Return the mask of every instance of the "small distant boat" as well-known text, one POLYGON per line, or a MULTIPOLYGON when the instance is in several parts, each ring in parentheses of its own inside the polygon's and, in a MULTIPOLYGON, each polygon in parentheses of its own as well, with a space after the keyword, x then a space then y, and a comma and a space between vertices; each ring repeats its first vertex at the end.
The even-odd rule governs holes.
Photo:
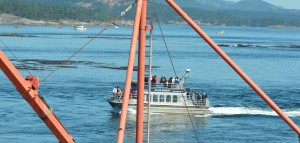
POLYGON ((113 24, 115 29, 118 29, 119 27, 119 25, 114 23, 115 24, 113 24))
POLYGON ((222 31, 218 31, 217 34, 224 34, 224 33, 223 29, 222 31))
POLYGON ((74 29, 75 30, 80 31, 84 31, 88 29, 86 27, 82 25, 77 25, 79 26, 75 26, 74 29))
POLYGON ((15 25, 15 28, 19 28, 21 27, 17 25, 16 27, 15 25))
POLYGON ((62 27, 57 25, 58 26, 53 26, 60 29, 62 29, 62 27))

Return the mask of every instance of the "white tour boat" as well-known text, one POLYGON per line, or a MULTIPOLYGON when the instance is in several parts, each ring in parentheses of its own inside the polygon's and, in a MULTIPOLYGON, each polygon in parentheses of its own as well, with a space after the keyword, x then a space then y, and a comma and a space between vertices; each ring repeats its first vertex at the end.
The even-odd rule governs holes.
MULTIPOLYGON (((168 82, 163 82, 151 83, 150 89, 148 85, 147 78, 146 76, 145 85, 144 97, 144 108, 145 108, 144 112, 148 114, 148 93, 150 93, 150 113, 155 113, 178 114, 188 114, 188 113, 196 115, 204 115, 209 113, 209 101, 205 92, 200 93, 192 90, 189 88, 184 88, 183 85, 190 72, 190 69, 186 69, 186 72, 182 78, 178 80, 178 82, 173 83, 169 84, 168 82)), ((107 100, 110 105, 116 110, 121 112, 123 97, 123 95, 119 87, 115 87, 107 100)), ((128 103, 128 108, 136 110, 137 100, 137 93, 137 83, 132 81, 131 87, 131 91, 128 103)))

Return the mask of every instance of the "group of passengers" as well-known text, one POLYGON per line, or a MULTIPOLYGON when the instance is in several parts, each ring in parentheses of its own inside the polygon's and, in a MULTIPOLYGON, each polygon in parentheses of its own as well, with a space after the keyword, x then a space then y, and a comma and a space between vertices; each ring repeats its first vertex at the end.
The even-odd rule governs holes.
POLYGON ((207 95, 204 91, 202 95, 201 96, 200 92, 198 92, 196 93, 198 104, 203 104, 204 106, 206 101, 207 95))
POLYGON ((150 81, 151 81, 151 85, 152 87, 156 87, 160 85, 160 84, 164 86, 162 87, 166 87, 173 88, 177 87, 180 82, 179 78, 176 75, 175 79, 174 77, 170 77, 168 81, 167 78, 165 76, 161 76, 160 81, 158 81, 158 77, 155 75, 150 78, 148 78, 150 77, 146 75, 144 82, 147 83, 150 81))
POLYGON ((122 90, 118 87, 120 86, 115 86, 113 89, 113 94, 120 98, 121 98, 122 94, 122 90))
POLYGON ((196 106, 205 105, 206 103, 207 95, 204 91, 202 94, 199 92, 194 93, 193 91, 191 92, 190 93, 190 88, 188 88, 186 89, 187 93, 187 95, 189 98, 190 96, 193 102, 196 106))

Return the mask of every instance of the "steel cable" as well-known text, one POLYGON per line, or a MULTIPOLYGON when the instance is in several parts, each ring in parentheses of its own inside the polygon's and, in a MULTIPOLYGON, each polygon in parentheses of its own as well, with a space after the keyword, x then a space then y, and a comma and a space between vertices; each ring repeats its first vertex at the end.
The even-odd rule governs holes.
POLYGON ((17 58, 17 57, 7 45, 0 39, 0 41, 4 46, 13 56, 21 65, 28 73, 28 74, 32 76, 31 72, 28 70, 23 62, 17 58))
POLYGON ((61 64, 58 66, 44 78, 40 81, 40 84, 46 80, 48 78, 55 72, 63 66, 72 58, 77 54, 89 44, 94 40, 103 32, 109 27, 115 24, 118 20, 119 19, 123 17, 132 7, 133 6, 135 5, 136 1, 135 2, 125 9, 125 11, 121 12, 120 15, 113 20, 108 24, 101 30, 89 40, 89 41, 76 51, 68 58, 61 64))
MULTIPOLYGON (((163 40, 165 47, 167 51, 170 62, 172 66, 173 71, 176 77, 177 77, 177 75, 174 64, 171 57, 170 52, 167 45, 165 37, 162 31, 161 25, 159 21, 157 13, 155 7, 154 2, 151 0, 150 0, 152 8, 154 12, 155 18, 158 24, 163 40)), ((185 104, 185 106, 187 110, 189 117, 190 120, 193 127, 194 132, 197 139, 198 143, 200 143, 200 140, 198 136, 197 131, 195 127, 194 122, 193 122, 191 114, 186 103, 186 99, 183 97, 183 93, 182 92, 182 96, 184 100, 185 104)), ((179 85, 180 90, 182 90, 182 88, 180 84, 179 85)))

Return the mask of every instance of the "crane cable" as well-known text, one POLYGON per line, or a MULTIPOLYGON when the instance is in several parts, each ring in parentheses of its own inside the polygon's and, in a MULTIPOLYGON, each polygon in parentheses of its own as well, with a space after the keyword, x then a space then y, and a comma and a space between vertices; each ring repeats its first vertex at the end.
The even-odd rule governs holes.
MULTIPOLYGON (((4 46, 13 56, 21 65, 21 68, 22 66, 24 70, 25 69, 28 73, 28 74, 32 76, 31 72, 27 69, 25 63, 23 62, 18 58, 17 57, 9 47, 0 39, 0 41, 4 46)), ((7 92, 0 88, 0 92, 1 91, 9 95, 11 94, 7 92)), ((5 79, 1 76, 0 75, 1 79, 5 79)))
MULTIPOLYGON (((162 31, 162 30, 158 17, 154 4, 155 3, 151 0, 150 0, 152 7, 153 10, 155 15, 155 18, 157 22, 162 36, 166 50, 167 50, 168 56, 173 69, 173 71, 175 75, 176 77, 177 75, 174 64, 171 57, 166 41, 165 37, 162 31)), ((189 119, 190 119, 194 132, 197 139, 198 143, 200 143, 200 140, 198 136, 196 128, 192 119, 191 113, 190 112, 186 103, 186 99, 184 98, 183 98, 184 100, 185 106, 187 110, 188 116, 189 114, 189 119)), ((180 90, 182 90, 182 88, 180 84, 179 85, 180 90)), ((181 94, 182 96, 183 97, 183 93, 181 94)))
POLYGON ((32 76, 31 72, 27 69, 24 63, 19 59, 17 57, 7 45, 0 39, 0 41, 4 46, 13 56, 21 65, 28 73, 28 74, 32 76))
POLYGON ((129 6, 122 12, 121 11, 120 15, 113 20, 108 24, 101 30, 89 40, 89 41, 76 51, 68 58, 61 64, 58 66, 44 78, 40 81, 40 84, 46 80, 48 78, 55 72, 67 63, 72 58, 77 54, 89 44, 94 40, 103 32, 108 28, 113 25, 121 18, 135 5, 137 1, 136 1, 129 6))

